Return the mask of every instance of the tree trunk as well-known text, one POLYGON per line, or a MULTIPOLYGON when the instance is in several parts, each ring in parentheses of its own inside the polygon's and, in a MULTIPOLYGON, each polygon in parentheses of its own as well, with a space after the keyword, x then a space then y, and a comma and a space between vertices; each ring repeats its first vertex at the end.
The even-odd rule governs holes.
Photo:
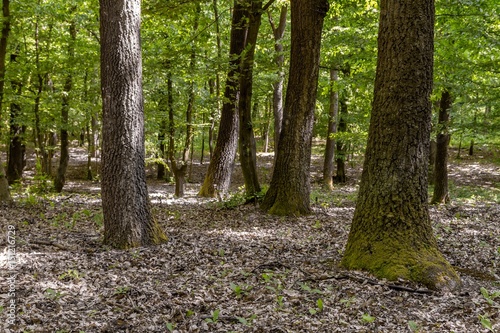
POLYGON ((268 11, 269 20, 273 32, 275 43, 275 50, 276 54, 275 58, 275 62, 278 67, 277 76, 278 74, 278 79, 273 84, 273 103, 274 125, 274 142, 275 162, 277 154, 283 118, 283 90, 285 75, 284 68, 284 56, 283 51, 284 49, 282 41, 285 31, 287 20, 287 13, 288 9, 286 5, 282 5, 280 12, 280 18, 277 28, 270 13, 268 11))
MULTIPOLYGON (((167 122, 164 118, 160 123, 160 127, 158 135, 159 149, 160 152, 158 158, 162 160, 163 164, 162 162, 157 163, 157 179, 160 180, 165 180, 166 178, 166 168, 167 170, 164 160, 165 162, 166 152, 166 144, 167 122)), ((163 100, 159 103, 163 104, 163 100)), ((162 111, 162 117, 164 116, 162 111)))
POLYGON ((459 285, 460 279, 439 251, 432 230, 428 209, 427 178, 431 117, 430 95, 432 90, 433 70, 433 42, 434 4, 432 0, 381 0, 378 45, 378 57, 371 119, 361 183, 352 224, 342 263, 345 268, 371 271, 376 277, 394 280, 401 278, 421 283, 432 289, 453 289, 459 285))
POLYGON ((291 2, 291 48, 290 71, 284 112, 283 127, 281 132, 275 166, 270 186, 262 202, 262 208, 272 214, 292 216, 310 214, 310 169, 312 134, 318 81, 320 48, 323 20, 329 8, 328 1, 324 0, 298 0, 291 2))
MULTIPOLYGON (((22 138, 25 131, 25 127, 18 123, 21 115, 21 106, 16 102, 12 102, 10 106, 10 134, 7 173, 7 178, 10 185, 21 179, 23 170, 25 165, 25 146, 22 138)), ((12 87, 15 92, 16 90, 17 95, 21 97, 22 89, 22 83, 18 81, 12 81, 12 87)), ((11 60, 15 61, 16 55, 11 56, 11 60)))
POLYGON ((207 173, 202 186, 199 192, 199 196, 206 197, 212 197, 223 196, 228 192, 232 174, 238 141, 239 123, 238 103, 239 97, 240 58, 243 51, 245 41, 244 16, 245 10, 239 0, 235 0, 233 11, 231 33, 229 63, 229 71, 227 76, 220 122, 216 146, 212 155, 207 173))
POLYGON ((447 169, 448 159, 448 149, 450 138, 448 127, 449 125, 449 110, 452 104, 452 98, 450 92, 446 90, 441 94, 441 97, 438 120, 438 133, 436 139, 436 153, 434 171, 434 189, 433 196, 430 204, 449 203, 450 200, 448 190, 448 173, 447 169))
MULTIPOLYGON (((335 183, 346 183, 346 171, 345 164, 347 157, 347 145, 344 139, 339 138, 336 143, 336 170, 335 183)), ((340 112, 338 128, 338 132, 343 133, 347 132, 347 125, 348 105, 345 96, 340 102, 340 112)))
MULTIPOLYGON (((195 88, 193 79, 189 84, 188 98, 186 114, 186 131, 184 145, 181 160, 179 161, 176 160, 175 134, 175 129, 173 103, 172 86, 171 74, 169 71, 168 78, 168 92, 169 132, 170 136, 169 143, 169 157, 176 184, 175 189, 175 197, 184 197, 184 192, 185 180, 188 168, 188 163, 192 146, 194 132, 193 127, 193 116, 195 101, 195 88)), ((195 72, 196 49, 193 44, 191 51, 189 68, 191 73, 195 72)), ((199 4, 196 4, 196 8, 195 19, 193 29, 193 35, 196 36, 198 28, 199 19, 199 15, 201 8, 199 4)))
POLYGON ((215 106, 212 110, 210 116, 210 124, 208 136, 208 140, 210 156, 211 160, 213 155, 214 149, 214 137, 216 116, 218 116, 220 111, 220 76, 221 68, 222 50, 220 34, 220 25, 219 18, 218 5, 217 0, 213 0, 213 8, 215 20, 216 37, 217 55, 217 71, 215 77, 215 83, 212 78, 211 91, 211 95, 213 95, 213 90, 215 90, 215 106))
POLYGON ((330 71, 330 83, 329 118, 326 142, 325 152, 324 156, 323 177, 323 183, 325 187, 331 190, 333 189, 333 160, 335 153, 335 140, 333 136, 337 131, 337 118, 339 106, 339 96, 336 90, 335 84, 338 80, 338 70, 332 68, 330 71))
MULTIPOLYGON (((3 20, 4 20, 1 33, 0 46, 0 111, 2 110, 2 106, 4 93, 5 79, 5 63, 7 51, 7 46, 8 38, 10 30, 10 14, 9 7, 10 3, 9 0, 3 0, 3 8, 2 6, 3 20)), ((2 160, 0 159, 0 203, 10 202, 11 199, 8 181, 6 177, 2 160)), ((0 113, 0 119, 1 117, 1 111, 0 113)))
POLYGON ((429 167, 429 173, 428 177, 429 181, 429 184, 433 185, 435 180, 434 169, 436 161, 437 148, 437 144, 436 140, 431 138, 430 145, 429 167))
POLYGON ((253 74, 253 69, 255 49, 262 13, 262 1, 251 1, 250 8, 247 12, 247 16, 249 21, 246 34, 245 51, 241 61, 240 90, 239 109, 240 139, 239 146, 241 167, 244 178, 246 193, 247 198, 253 200, 257 194, 261 189, 258 179, 256 161, 256 144, 254 135, 252 115, 253 74))
POLYGON ((101 72, 103 112, 102 199, 104 222, 104 243, 116 248, 124 249, 160 243, 166 240, 166 236, 152 216, 146 183, 145 164, 143 97, 142 90, 142 65, 140 40, 141 0, 100 0, 101 64, 101 72))
POLYGON ((41 53, 39 45, 40 42, 39 37, 39 23, 37 18, 35 25, 35 59, 37 71, 36 80, 36 86, 37 90, 34 102, 35 129, 35 145, 37 154, 37 158, 40 163, 41 169, 36 171, 39 171, 43 174, 50 176, 51 170, 49 160, 49 154, 46 148, 44 134, 41 127, 40 110, 41 95, 43 90, 43 75, 41 74, 40 53, 41 53))
MULTIPOLYGON (((68 69, 68 73, 66 77, 63 89, 61 116, 60 143, 61 148, 59 165, 54 182, 54 187, 56 192, 60 193, 65 185, 65 176, 69 161, 69 140, 68 136, 69 114, 69 109, 70 95, 73 84, 73 77, 70 69, 68 69)), ((69 55, 68 62, 68 66, 73 66, 75 55, 75 46, 77 30, 76 29, 76 23, 72 19, 69 29, 71 39, 69 43, 68 50, 69 55)), ((71 12, 72 13, 76 12, 76 7, 72 7, 71 12)))
POLYGON ((468 156, 469 154, 469 156, 473 156, 474 152, 474 141, 472 138, 469 148, 468 156))

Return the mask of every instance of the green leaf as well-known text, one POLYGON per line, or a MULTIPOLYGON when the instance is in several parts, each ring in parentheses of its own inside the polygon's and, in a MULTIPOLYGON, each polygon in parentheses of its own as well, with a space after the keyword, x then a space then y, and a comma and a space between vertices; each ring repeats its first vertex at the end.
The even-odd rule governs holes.
POLYGON ((324 311, 323 310, 323 300, 320 298, 319 298, 316 303, 317 303, 317 306, 320 312, 324 311))
POLYGON ((310 308, 309 307, 309 312, 312 316, 313 315, 317 313, 316 309, 310 308))
POLYGON ((363 322, 370 323, 374 322, 375 321, 375 317, 373 317, 370 315, 365 313, 365 314, 362 315, 362 318, 363 322))
POLYGON ((480 321, 483 326, 484 327, 489 330, 493 332, 492 324, 490 320, 487 316, 481 316, 480 314, 480 321))

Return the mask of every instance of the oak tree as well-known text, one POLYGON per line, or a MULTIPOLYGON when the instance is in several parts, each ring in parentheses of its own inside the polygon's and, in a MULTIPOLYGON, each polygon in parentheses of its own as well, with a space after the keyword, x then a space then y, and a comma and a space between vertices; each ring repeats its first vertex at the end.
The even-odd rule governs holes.
POLYGON ((403 278, 418 282, 435 289, 453 289, 459 285, 460 279, 439 251, 433 234, 428 210, 427 177, 431 115, 430 95, 432 90, 433 66, 434 0, 382 0, 380 7, 378 56, 372 112, 361 182, 354 216, 342 263, 345 268, 366 270, 382 278, 394 279, 403 278))
POLYGON ((104 220, 104 242, 114 247, 124 249, 138 246, 156 244, 166 241, 166 237, 152 216, 146 183, 145 166, 143 103, 142 78, 142 65, 140 35, 141 0, 100 0, 101 63, 101 72, 103 112, 102 200, 104 220))
POLYGON ((272 214, 281 215, 302 215, 310 213, 310 166, 312 133, 318 80, 321 37, 323 20, 329 8, 328 1, 322 0, 309 1, 305 0, 291 1, 291 47, 289 79, 286 96, 282 130, 280 136, 275 166, 270 186, 262 202, 262 208, 272 214))

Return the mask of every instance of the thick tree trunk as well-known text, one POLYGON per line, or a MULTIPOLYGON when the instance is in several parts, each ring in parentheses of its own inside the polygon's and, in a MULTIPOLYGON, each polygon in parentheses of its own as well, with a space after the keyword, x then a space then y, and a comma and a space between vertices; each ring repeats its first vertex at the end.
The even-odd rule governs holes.
POLYGON ((255 49, 262 13, 262 1, 252 1, 247 14, 249 21, 247 29, 245 47, 245 52, 241 60, 240 90, 239 109, 240 139, 239 146, 241 167, 244 179, 247 198, 255 198, 256 194, 261 190, 258 179, 256 161, 256 144, 254 135, 252 115, 253 74, 253 69, 255 49))
POLYGON ((378 58, 372 112, 362 177, 354 217, 342 263, 347 269, 358 269, 370 271, 378 277, 393 280, 400 278, 407 279, 421 283, 432 289, 453 289, 459 285, 460 279, 439 251, 433 234, 428 210, 427 179, 431 115, 430 95, 432 90, 434 4, 432 0, 381 0, 378 45, 378 58))
POLYGON ((141 0, 100 0, 101 63, 101 73, 103 108, 102 200, 104 219, 104 243, 113 247, 125 249, 133 247, 162 243, 167 238, 152 216, 146 183, 145 164, 143 99, 142 90, 142 64, 140 38, 141 0))
POLYGON ((339 105, 339 98, 338 91, 336 91, 335 84, 338 80, 338 70, 334 69, 330 69, 330 83, 329 118, 327 134, 325 151, 324 155, 323 178, 323 183, 325 187, 331 190, 333 189, 333 160, 335 153, 335 140, 333 136, 337 131, 337 120, 339 105))
POLYGON ((270 186, 262 202, 262 208, 272 214, 292 216, 310 214, 310 168, 312 135, 319 69, 320 46, 323 20, 329 8, 328 0, 298 0, 291 3, 291 15, 292 25, 290 71, 284 113, 283 126, 279 143, 275 166, 270 186))
MULTIPOLYGON (((61 116, 60 143, 60 160, 56 176, 54 180, 54 188, 56 192, 61 192, 65 184, 65 176, 69 161, 69 139, 68 135, 69 115, 69 109, 70 95, 73 84, 73 77, 70 69, 68 72, 63 89, 61 116)), ((68 47, 69 58, 68 63, 69 66, 73 66, 75 55, 75 51, 76 33, 77 33, 75 21, 72 19, 69 29, 71 40, 68 47)), ((72 7, 72 12, 76 11, 76 7, 72 7)))
POLYGON ((277 76, 278 74, 278 79, 273 84, 273 103, 274 125, 274 144, 275 160, 276 160, 283 119, 283 90, 285 75, 284 68, 284 56, 283 51, 284 49, 282 41, 285 31, 287 20, 287 13, 288 9, 287 6, 282 6, 280 12, 280 17, 278 25, 277 27, 268 11, 268 14, 274 37, 275 43, 275 50, 276 54, 275 58, 275 62, 278 67, 277 76))
MULTIPOLYGON (((346 182, 346 169, 345 165, 348 154, 347 153, 347 145, 344 139, 338 139, 336 143, 336 170, 335 183, 341 183, 341 184, 346 182)), ((340 102, 340 111, 338 129, 338 133, 343 133, 347 132, 347 123, 348 107, 347 102, 345 96, 340 102)))
POLYGON ((433 196, 430 204, 449 203, 450 200, 448 190, 448 173, 447 169, 448 159, 448 148, 450 139, 450 135, 448 130, 449 116, 449 110, 452 104, 452 98, 450 92, 446 90, 441 94, 441 97, 438 120, 438 127, 439 131, 436 138, 436 151, 434 171, 434 189, 433 196))
POLYGON ((206 197, 211 197, 224 196, 227 192, 229 188, 232 174, 238 141, 239 123, 239 114, 238 110, 239 94, 240 58, 244 48, 245 40, 245 31, 244 27, 245 23, 245 10, 239 0, 235 0, 234 4, 231 30, 229 71, 227 76, 220 122, 216 146, 213 153, 203 184, 199 192, 199 196, 206 197))

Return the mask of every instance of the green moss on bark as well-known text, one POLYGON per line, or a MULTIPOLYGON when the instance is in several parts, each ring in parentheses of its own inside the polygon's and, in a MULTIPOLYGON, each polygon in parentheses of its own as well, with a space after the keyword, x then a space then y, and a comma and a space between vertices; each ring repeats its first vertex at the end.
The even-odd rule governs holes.
POLYGON ((449 263, 444 258, 434 245, 416 247, 408 243, 403 243, 396 239, 391 237, 385 237, 377 242, 368 242, 365 240, 356 240, 356 247, 352 246, 346 250, 341 265, 347 269, 362 270, 367 271, 379 278, 384 278, 390 280, 404 279, 420 283, 433 290, 453 290, 460 286, 460 279, 449 263))

